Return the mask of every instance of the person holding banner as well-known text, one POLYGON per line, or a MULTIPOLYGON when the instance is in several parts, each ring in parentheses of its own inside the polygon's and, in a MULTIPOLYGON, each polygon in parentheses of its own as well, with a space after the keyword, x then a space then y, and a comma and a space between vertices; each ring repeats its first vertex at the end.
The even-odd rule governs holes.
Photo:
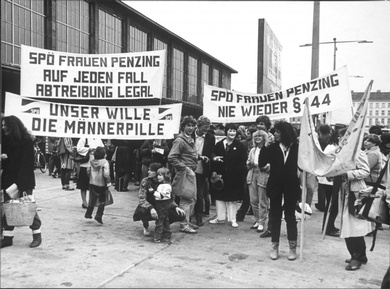
POLYGON ((79 175, 77 183, 77 189, 81 189, 80 190, 82 201, 82 207, 87 210, 88 207, 88 203, 86 195, 87 190, 89 190, 89 177, 87 174, 87 168, 90 164, 90 161, 94 159, 93 152, 97 147, 104 147, 103 141, 99 138, 80 138, 77 144, 77 153, 83 156, 89 155, 88 161, 84 163, 80 163, 80 168, 79 175))
POLYGON ((271 235, 272 248, 270 257, 273 261, 279 258, 279 243, 281 227, 282 214, 283 210, 287 227, 287 235, 290 251, 289 249, 288 260, 295 260, 297 257, 296 253, 297 243, 297 227, 295 213, 295 208, 301 194, 300 181, 298 175, 298 141, 296 133, 293 127, 290 123, 283 121, 279 121, 274 124, 275 132, 275 142, 268 147, 265 147, 266 151, 263 158, 259 158, 259 167, 263 167, 270 163, 270 173, 266 187, 267 195, 270 199, 270 214, 272 230, 271 235))
MULTIPOLYGON (((341 221, 342 223, 340 237, 345 239, 346 246, 352 258, 346 260, 347 265, 345 269, 350 271, 357 270, 361 267, 361 264, 366 264, 368 260, 366 254, 366 248, 364 236, 371 232, 371 222, 359 218, 355 216, 355 202, 360 191, 364 190, 367 187, 364 180, 370 173, 369 163, 366 154, 360 150, 356 160, 356 168, 342 175, 341 175, 343 188, 345 192, 343 196, 344 202, 343 210, 341 216, 341 221)), ((344 135, 346 128, 339 130, 339 142, 344 135)))
POLYGON ((237 228, 238 226, 236 219, 237 209, 237 200, 244 189, 243 175, 246 171, 245 167, 247 156, 244 146, 237 138, 237 126, 231 122, 225 125, 226 138, 218 142, 215 147, 215 156, 212 163, 212 171, 222 176, 223 186, 220 190, 216 190, 215 193, 217 216, 215 219, 209 221, 210 224, 220 224, 225 222, 226 216, 229 222, 231 222, 232 227, 237 228))
POLYGON ((180 197, 180 207, 185 211, 186 217, 185 222, 181 223, 180 230, 182 232, 193 234, 197 233, 198 226, 189 222, 193 213, 197 197, 197 192, 195 171, 198 163, 198 154, 195 146, 195 142, 192 136, 196 128, 196 119, 192 116, 184 116, 180 125, 181 132, 174 141, 168 157, 168 162, 173 166, 175 173, 172 184, 172 188, 175 196, 180 197))
MULTIPOLYGON (((34 162, 34 146, 33 142, 34 136, 30 134, 25 126, 18 117, 12 115, 2 118, 2 133, 3 131, 1 162, 2 167, 1 182, 1 188, 4 193, 4 201, 21 197, 23 197, 22 192, 33 196, 33 190, 35 187, 34 162), (11 195, 11 188, 14 188, 15 195, 11 195)), ((7 247, 13 245, 14 230, 14 226, 8 226, 5 215, 2 217, 1 224, 3 228, 3 238, 1 241, 1 248, 7 247)), ((41 234, 41 220, 36 212, 31 227, 33 236, 33 240, 30 246, 32 248, 40 246, 42 241, 41 234)))

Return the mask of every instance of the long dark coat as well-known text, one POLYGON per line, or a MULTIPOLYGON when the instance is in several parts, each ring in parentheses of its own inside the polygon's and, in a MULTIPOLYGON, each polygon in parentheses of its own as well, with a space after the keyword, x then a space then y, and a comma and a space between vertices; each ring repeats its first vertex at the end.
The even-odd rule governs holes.
POLYGON ((246 165, 247 155, 244 146, 240 141, 234 140, 230 146, 228 151, 225 150, 224 143, 223 139, 216 144, 215 149, 215 156, 223 156, 223 162, 212 161, 212 171, 218 172, 216 174, 221 174, 224 182, 224 188, 220 191, 215 191, 215 199, 225 201, 236 201, 242 198, 241 195, 244 189, 244 180, 243 176, 246 172, 245 163, 246 165))
MULTIPOLYGON (((7 136, 3 137, 3 153, 7 154, 8 158, 2 161, 2 167, 3 171, 2 174, 1 185, 2 189, 6 189, 14 183, 18 186, 19 191, 21 192, 35 188, 34 161, 34 147, 32 139, 23 139, 17 142, 11 142, 7 136)), ((5 199, 8 199, 7 194, 5 194, 5 199)))

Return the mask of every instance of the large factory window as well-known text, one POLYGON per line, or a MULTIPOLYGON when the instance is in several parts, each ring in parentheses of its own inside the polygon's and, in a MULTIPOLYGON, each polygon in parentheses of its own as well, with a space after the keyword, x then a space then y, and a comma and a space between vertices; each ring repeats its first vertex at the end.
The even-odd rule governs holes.
POLYGON ((122 30, 121 19, 114 15, 109 14, 101 9, 99 9, 99 54, 114 53, 122 53, 122 30))
POLYGON ((2 28, 1 39, 1 55, 2 63, 20 65, 20 52, 22 44, 41 48, 45 48, 44 45, 44 1, 27 0, 23 1, 5 0, 1 0, 1 24, 2 28))
POLYGON ((130 52, 138 52, 147 51, 147 33, 144 32, 140 30, 133 26, 130 26, 129 32, 130 36, 130 52))
POLYGON ((89 53, 89 23, 90 19, 89 14, 89 4, 85 1, 62 0, 57 2, 57 50, 60 51, 75 53, 89 53))
POLYGON ((168 59, 168 55, 167 57, 168 49, 168 45, 162 41, 158 39, 154 38, 154 46, 153 44, 154 50, 166 50, 166 55, 165 64, 164 75, 163 86, 162 97, 167 97, 167 77, 168 59))
POLYGON ((220 87, 220 71, 218 69, 214 68, 213 67, 212 84, 213 86, 217 86, 220 87))
POLYGON ((209 84, 210 70, 209 64, 202 62, 202 70, 201 75, 202 81, 201 80, 202 97, 204 94, 204 83, 209 84))
POLYGON ((197 101, 198 95, 197 85, 198 79, 198 71, 197 69, 198 65, 198 61, 196 58, 189 56, 188 67, 188 102, 194 103, 196 104, 199 102, 197 101))
POLYGON ((174 48, 173 50, 173 54, 172 81, 173 87, 172 94, 172 98, 178 100, 182 100, 183 98, 184 86, 184 53, 178 49, 174 48))

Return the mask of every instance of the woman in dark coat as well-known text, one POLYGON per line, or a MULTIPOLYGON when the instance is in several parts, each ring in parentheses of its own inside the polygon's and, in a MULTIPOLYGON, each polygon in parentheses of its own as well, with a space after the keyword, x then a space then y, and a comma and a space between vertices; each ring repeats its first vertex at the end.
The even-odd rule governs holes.
POLYGON ((298 167, 297 163, 298 157, 298 142, 296 133, 291 124, 284 121, 279 121, 274 124, 275 132, 275 142, 266 148, 266 152, 263 158, 259 158, 259 167, 263 167, 270 163, 270 173, 266 188, 268 197, 270 198, 270 211, 272 231, 271 232, 272 249, 270 257, 273 261, 278 258, 279 242, 281 226, 282 213, 284 210, 285 219, 287 226, 287 236, 290 248, 288 260, 296 260, 297 234, 297 229, 295 213, 295 207, 300 195, 300 181, 298 177, 298 167))
POLYGON ((239 227, 236 221, 237 205, 237 201, 244 188, 243 174, 246 174, 246 164, 247 154, 243 145, 240 141, 236 139, 237 133, 237 125, 230 123, 225 125, 226 138, 217 143, 215 149, 215 156, 212 163, 212 171, 222 176, 223 182, 224 184, 222 189, 215 191, 216 208, 217 212, 217 218, 208 222, 212 224, 224 223, 227 215, 228 221, 231 221, 232 227, 239 227))
MULTIPOLYGON (((3 118, 2 121, 3 139, 2 140, 3 148, 1 156, 2 166, 3 171, 1 181, 1 187, 4 191, 4 201, 8 201, 12 198, 7 194, 7 190, 11 185, 15 184, 20 194, 14 197, 15 198, 21 197, 24 191, 28 195, 32 195, 35 187, 34 162, 34 146, 33 141, 34 137, 29 133, 24 125, 18 117, 12 115, 3 118)), ((41 243, 41 220, 36 212, 33 223, 30 227, 33 234, 33 241, 30 245, 31 248, 38 247, 41 243)), ((3 234, 4 238, 1 242, 1 248, 13 245, 14 226, 7 226, 5 215, 2 219, 2 226, 4 226, 3 234)))

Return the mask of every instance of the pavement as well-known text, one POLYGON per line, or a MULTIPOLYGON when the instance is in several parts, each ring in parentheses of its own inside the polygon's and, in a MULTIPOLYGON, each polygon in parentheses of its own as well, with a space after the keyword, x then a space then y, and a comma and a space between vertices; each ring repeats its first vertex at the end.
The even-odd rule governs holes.
MULTIPOLYGON (((344 240, 336 237, 327 237, 322 240, 321 225, 323 214, 312 206, 313 214, 310 219, 304 222, 304 241, 301 245, 301 222, 298 223, 299 237, 298 253, 302 250, 303 254, 294 261, 287 260, 288 248, 285 223, 282 223, 280 258, 275 261, 269 259, 271 244, 270 238, 259 238, 259 233, 249 228, 253 222, 253 216, 246 216, 244 222, 239 222, 239 228, 232 228, 229 223, 212 225, 207 223, 198 230, 198 234, 191 235, 179 232, 179 223, 172 224, 172 243, 153 243, 153 237, 144 237, 141 222, 133 222, 132 215, 138 203, 137 188, 132 182, 128 192, 118 192, 111 188, 115 204, 106 207, 102 225, 91 219, 85 219, 79 190, 69 191, 62 190, 60 181, 36 170, 36 185, 35 193, 39 208, 39 215, 42 221, 42 245, 33 249, 28 246, 32 240, 31 231, 28 227, 19 227, 15 229, 14 245, 1 249, 1 288, 182 288, 380 288, 383 277, 390 263, 389 252, 390 229, 387 225, 378 234, 374 251, 370 252, 372 237, 366 237, 368 263, 356 271, 345 271, 345 259, 349 258, 344 240)), ((215 217, 215 209, 212 205, 210 217, 204 218, 204 222, 215 217)), ((340 226, 340 219, 336 220, 336 226, 340 226)), ((313 204, 317 201, 314 195, 313 204)), ((150 228, 154 229, 152 222, 150 228)))

